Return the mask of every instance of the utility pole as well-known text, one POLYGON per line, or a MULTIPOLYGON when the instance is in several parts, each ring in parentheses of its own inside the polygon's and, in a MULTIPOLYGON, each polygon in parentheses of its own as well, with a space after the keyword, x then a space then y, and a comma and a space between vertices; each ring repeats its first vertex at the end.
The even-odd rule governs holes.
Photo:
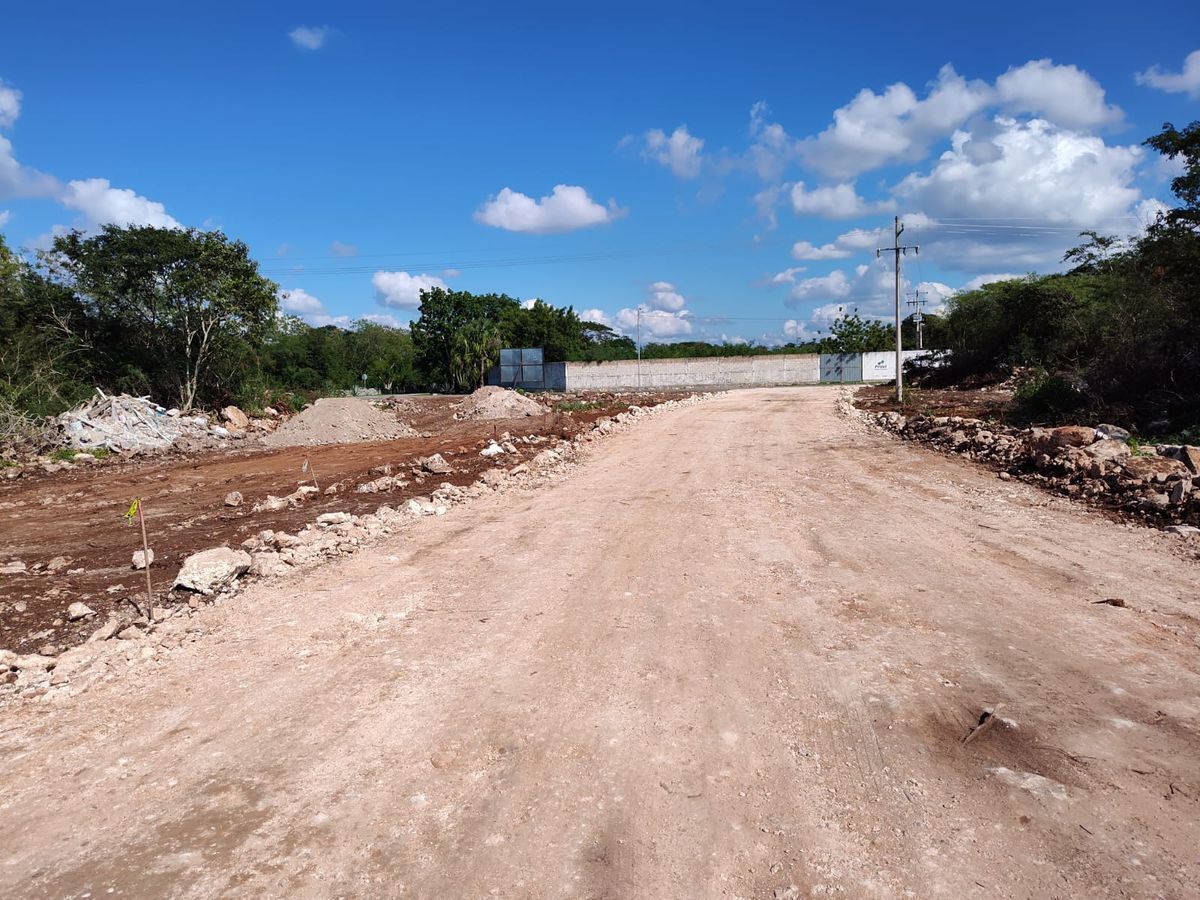
POLYGON ((900 293, 900 258, 911 249, 916 253, 920 253, 917 245, 903 246, 899 244, 900 237, 904 230, 904 226, 897 215, 894 221, 894 245, 890 248, 877 248, 877 259, 886 250, 894 251, 895 267, 895 320, 896 354, 895 366, 896 370, 896 398, 898 403, 903 403, 902 354, 901 312, 900 293))
POLYGON ((642 312, 642 307, 640 303, 637 308, 637 323, 636 327, 637 341, 637 386, 640 391, 641 385, 641 329, 640 331, 642 312))
POLYGON ((912 299, 907 301, 907 305, 914 307, 913 319, 917 329, 918 341, 918 349, 923 350, 923 307, 927 301, 921 298, 929 292, 925 291, 913 290, 911 294, 912 299))

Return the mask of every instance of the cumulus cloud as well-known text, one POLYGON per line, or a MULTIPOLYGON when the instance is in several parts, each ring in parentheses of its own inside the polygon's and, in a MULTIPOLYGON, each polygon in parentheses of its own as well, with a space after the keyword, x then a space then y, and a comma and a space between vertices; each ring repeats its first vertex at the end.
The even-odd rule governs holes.
POLYGON ((1099 83, 1087 73, 1072 65, 1055 65, 1050 59, 1041 59, 1011 68, 998 78, 995 86, 998 100, 1008 111, 1016 113, 1033 113, 1044 117, 1058 125, 1077 128, 1111 124, 1121 120, 1123 113, 1118 107, 1106 105, 1105 92, 1099 83))
POLYGON ((951 149, 942 155, 927 174, 911 173, 898 184, 893 192, 936 219, 951 217, 1027 217, 1090 228, 1117 218, 1128 218, 1130 207, 1140 199, 1140 192, 1132 184, 1143 153, 1138 146, 1109 146, 1099 137, 1058 127, 1038 118, 1026 122, 998 116, 992 127, 977 135, 962 130, 954 135, 951 149))
POLYGON ((647 304, 651 309, 675 312, 682 310, 686 303, 686 299, 678 292, 673 284, 663 281, 652 283, 649 289, 650 297, 647 304))
POLYGON ((11 211, 7 210, 0 210, 0 228, 2 228, 7 224, 11 217, 11 211))
POLYGON ((323 47, 333 32, 329 26, 298 26, 287 33, 295 47, 308 51, 315 51, 323 47))
POLYGON ((960 291, 966 291, 975 290, 986 284, 1003 281, 1016 280, 1025 277, 1024 275, 1015 273, 990 273, 976 276, 965 283, 960 289, 960 291))
POLYGON ((592 308, 581 311, 578 315, 581 321, 604 325, 612 328, 614 324, 612 317, 602 310, 597 308, 592 308))
POLYGON ((14 124, 20 113, 21 92, 0 80, 0 127, 9 127, 14 124))
POLYGON ((357 256, 358 252, 357 246, 337 240, 331 242, 329 249, 331 254, 338 257, 352 257, 357 256))
POLYGON ((792 248, 792 257, 799 260, 823 260, 844 258, 850 256, 850 251, 839 247, 832 243, 817 246, 807 241, 797 241, 792 248))
POLYGON ((506 187, 482 205, 475 213, 475 219, 481 223, 509 231, 529 233, 561 233, 611 222, 627 213, 619 208, 613 200, 604 206, 592 200, 583 187, 560 184, 555 186, 551 194, 537 200, 506 187))
POLYGON ((799 343, 803 343, 815 339, 819 336, 817 331, 810 328, 808 323, 793 319, 789 319, 784 322, 782 328, 783 334, 792 341, 799 343))
POLYGON ((797 275, 806 271, 806 267, 791 267, 775 274, 768 279, 767 283, 774 285, 783 284, 795 284, 797 275))
POLYGON ((787 301, 788 305, 795 306, 800 302, 817 299, 846 297, 850 294, 852 285, 845 272, 841 270, 834 270, 827 275, 808 278, 796 282, 787 301))
POLYGON ((165 228, 182 228, 181 224, 167 213, 163 204, 146 198, 129 189, 112 187, 108 179, 93 178, 68 182, 65 192, 59 199, 64 206, 81 212, 89 229, 106 224, 122 226, 151 226, 165 228))
POLYGON ((797 143, 779 123, 767 121, 771 111, 765 101, 758 101, 751 107, 749 132, 752 142, 746 153, 746 164, 764 181, 776 180, 781 177, 786 167, 797 155, 797 143))
POLYGON ((404 271, 376 271, 372 277, 372 284, 375 289, 377 302, 382 306, 401 308, 417 308, 420 304, 420 292, 436 288, 448 289, 446 283, 439 277, 425 274, 413 275, 404 271))
MULTIPOLYGON (((693 327, 685 311, 673 312, 642 307, 640 321, 641 334, 644 340, 648 337, 661 339, 685 336, 692 333, 693 327)), ((638 308, 626 308, 618 311, 616 318, 616 325, 624 334, 631 335, 636 333, 638 326, 638 308)))
POLYGON ((1139 84, 1170 93, 1184 93, 1193 98, 1200 98, 1200 49, 1187 54, 1180 72, 1165 72, 1157 65, 1152 66, 1144 72, 1138 73, 1135 77, 1139 84))
POLYGON ((799 215, 812 215, 827 218, 851 218, 894 208, 894 204, 889 200, 871 204, 859 196, 853 185, 849 183, 817 187, 810 190, 806 186, 805 182, 801 181, 792 185, 789 194, 793 210, 799 215))
POLYGON ((643 156, 667 167, 678 177, 688 179, 697 177, 701 171, 704 140, 690 134, 686 124, 681 124, 669 135, 660 129, 652 129, 645 134, 643 156))
POLYGON ((316 297, 299 288, 285 290, 281 289, 277 295, 280 306, 283 311, 294 315, 307 316, 321 314, 325 312, 322 302, 316 297))
POLYGON ((393 315, 384 313, 368 313, 360 316, 360 319, 365 320, 374 324, 391 328, 408 328, 411 324, 411 319, 400 319, 393 315))
POLYGON ((834 112, 834 122, 818 135, 800 142, 798 152, 808 166, 828 177, 845 179, 895 161, 915 162, 927 154, 933 141, 950 133, 987 106, 992 96, 991 88, 983 81, 966 81, 948 64, 941 70, 923 100, 905 83, 895 83, 879 94, 867 88, 860 91, 850 103, 834 112))

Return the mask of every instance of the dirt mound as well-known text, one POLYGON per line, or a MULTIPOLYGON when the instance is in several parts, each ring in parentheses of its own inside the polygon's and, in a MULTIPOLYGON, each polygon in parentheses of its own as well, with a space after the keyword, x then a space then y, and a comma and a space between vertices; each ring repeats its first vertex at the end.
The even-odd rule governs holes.
POLYGON ((485 386, 475 391, 460 403, 455 418, 483 420, 516 418, 546 414, 547 409, 532 399, 514 391, 497 386, 485 386))
POLYGON ((284 423, 262 442, 271 447, 305 446, 383 440, 417 436, 417 432, 390 412, 378 409, 369 402, 353 398, 321 398, 305 410, 284 423))

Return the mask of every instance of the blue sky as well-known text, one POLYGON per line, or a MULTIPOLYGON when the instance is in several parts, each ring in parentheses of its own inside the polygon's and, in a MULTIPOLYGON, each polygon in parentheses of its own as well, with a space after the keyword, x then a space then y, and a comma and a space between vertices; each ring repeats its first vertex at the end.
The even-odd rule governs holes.
POLYGON ((890 308, 891 272, 873 248, 890 243, 892 216, 901 214, 922 254, 905 262, 905 288, 924 290, 930 307, 985 277, 1053 269, 1079 229, 1134 233, 1168 195, 1170 169, 1138 145, 1168 120, 1181 124, 1200 118, 1200 6, 1157 3, 1151 16, 1099 2, 1078 13, 1065 4, 828 6, 752 3, 705 8, 696 4, 610 3, 584 10, 565 4, 224 4, 64 3, 49 12, 29 5, 5 11, 0 36, 0 227, 11 246, 37 247, 58 229, 127 222, 217 227, 247 242, 264 270, 288 292, 286 306, 317 324, 369 316, 406 324, 423 284, 544 298, 628 330, 640 305, 647 337, 779 340, 816 334, 842 309, 882 315, 890 308))

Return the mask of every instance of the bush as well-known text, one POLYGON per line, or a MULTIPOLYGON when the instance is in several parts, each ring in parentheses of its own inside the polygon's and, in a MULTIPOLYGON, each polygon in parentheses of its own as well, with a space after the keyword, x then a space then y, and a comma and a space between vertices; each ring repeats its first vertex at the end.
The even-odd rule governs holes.
POLYGON ((1019 412, 1032 417, 1060 418, 1080 409, 1085 405, 1086 399, 1083 393, 1075 387, 1069 379, 1061 375, 1048 373, 1043 369, 1036 369, 1027 373, 1018 384, 1014 393, 1014 402, 1019 412))

